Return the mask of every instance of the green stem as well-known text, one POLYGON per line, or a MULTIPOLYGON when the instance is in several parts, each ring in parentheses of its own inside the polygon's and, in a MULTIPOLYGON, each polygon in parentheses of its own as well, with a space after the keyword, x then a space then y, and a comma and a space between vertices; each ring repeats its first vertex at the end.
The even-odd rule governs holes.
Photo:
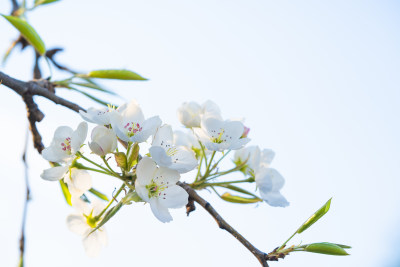
POLYGON ((107 172, 100 170, 88 167, 78 163, 75 163, 73 167, 75 167, 79 169, 89 170, 92 171, 108 175, 112 175, 113 177, 113 174, 108 171, 107 172))
POLYGON ((200 162, 198 166, 198 169, 197 174, 195 180, 195 182, 197 182, 199 177, 201 176, 201 168, 204 156, 202 155, 201 154, 200 162))
POLYGON ((109 170, 100 165, 84 156, 81 152, 77 152, 77 155, 82 158, 94 165, 104 170, 104 171, 109 172, 109 170))
POLYGON ((279 251, 283 248, 284 248, 287 243, 297 234, 297 231, 287 239, 277 250, 278 251, 279 251))
POLYGON ((104 208, 100 214, 95 217, 96 221, 97 219, 98 221, 105 212, 111 205, 121 192, 125 187, 125 183, 124 185, 123 183, 115 195, 109 202, 105 208, 104 208))
POLYGON ((205 186, 203 187, 212 186, 216 186, 232 184, 237 183, 254 182, 254 179, 253 178, 249 178, 247 179, 240 180, 234 181, 221 182, 209 183, 204 183, 203 182, 202 187, 205 186))
POLYGON ((216 153, 216 151, 213 151, 212 155, 211 156, 210 160, 207 164, 207 160, 206 162, 206 169, 205 173, 203 177, 203 179, 207 178, 210 172, 210 167, 212 163, 214 157, 216 153))
POLYGON ((117 173, 109 166, 108 162, 105 158, 105 156, 102 156, 102 159, 103 161, 111 172, 115 175, 118 175, 119 177, 118 173, 117 173))
POLYGON ((225 153, 224 154, 216 163, 215 163, 211 169, 211 171, 215 169, 218 165, 226 156, 227 155, 232 151, 230 150, 229 150, 225 153))

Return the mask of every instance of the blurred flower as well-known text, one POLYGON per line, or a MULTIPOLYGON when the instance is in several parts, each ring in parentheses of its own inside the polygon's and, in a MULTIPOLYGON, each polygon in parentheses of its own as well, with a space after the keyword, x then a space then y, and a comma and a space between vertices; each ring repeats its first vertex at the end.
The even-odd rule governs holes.
POLYGON ((180 177, 178 172, 165 167, 157 167, 155 162, 150 158, 144 157, 139 163, 136 170, 137 178, 135 183, 135 187, 138 194, 144 201, 148 202, 154 215, 162 222, 168 222, 173 220, 168 210, 170 208, 179 208, 185 206, 188 202, 188 193, 182 188, 175 184, 179 181, 180 177))
POLYGON ((91 207, 86 203, 80 199, 73 199, 73 206, 76 210, 76 214, 72 214, 67 217, 67 225, 70 230, 75 233, 82 236, 83 245, 85 250, 86 254, 91 257, 97 257, 101 250, 107 243, 107 235, 105 229, 101 227, 92 233, 89 233, 94 230, 101 218, 95 218, 100 214, 104 208, 104 205, 99 201, 93 201, 91 207))

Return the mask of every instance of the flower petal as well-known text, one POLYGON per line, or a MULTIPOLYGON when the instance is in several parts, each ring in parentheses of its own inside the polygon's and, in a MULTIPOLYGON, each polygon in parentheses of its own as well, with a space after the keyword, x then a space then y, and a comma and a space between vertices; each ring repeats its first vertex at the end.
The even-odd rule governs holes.
POLYGON ((151 148, 150 146, 149 152, 153 160, 160 166, 169 167, 172 163, 171 157, 169 157, 166 153, 165 149, 159 146, 152 146, 151 148))
POLYGON ((104 245, 105 241, 104 234, 100 233, 102 231, 99 229, 94 232, 90 234, 89 234, 92 229, 89 229, 86 234, 82 241, 83 241, 83 245, 87 256, 92 257, 97 257, 100 253, 101 250, 104 245))
POLYGON ((153 146, 159 146, 164 148, 168 148, 168 145, 171 146, 173 141, 173 134, 172 127, 169 125, 165 124, 158 128, 157 131, 154 136, 152 143, 153 146))
POLYGON ((265 200, 270 206, 277 207, 284 207, 289 206, 289 203, 283 195, 278 191, 273 191, 265 193, 264 194, 261 190, 260 193, 260 194, 263 200, 265 200))
POLYGON ((171 215, 168 210, 168 208, 164 206, 159 203, 158 199, 152 198, 151 198, 149 202, 151 209, 156 218, 162 222, 164 222, 163 223, 172 221, 173 219, 171 215))
POLYGON ((68 171, 68 167, 66 166, 56 166, 58 167, 54 167, 47 169, 43 170, 42 174, 40 175, 41 177, 42 178, 49 181, 57 181, 63 178, 63 177, 68 171))
POLYGON ((72 149, 71 150, 72 154, 74 154, 79 151, 81 145, 84 143, 87 136, 88 128, 88 124, 85 122, 81 122, 78 126, 76 131, 74 131, 71 137, 71 145, 72 149))
POLYGON ((146 185, 150 183, 154 176, 157 169, 156 163, 150 158, 146 157, 143 157, 139 162, 137 166, 136 172, 137 176, 137 181, 142 185, 146 185))
POLYGON ((82 215, 72 214, 67 217, 67 225, 70 231, 71 231, 79 235, 84 235, 85 233, 90 227, 87 223, 85 218, 82 215))
POLYGON ((180 208, 184 206, 188 203, 188 198, 189 196, 187 192, 181 187, 177 185, 174 185, 167 188, 162 192, 162 196, 158 198, 161 205, 166 207, 169 208, 180 208))

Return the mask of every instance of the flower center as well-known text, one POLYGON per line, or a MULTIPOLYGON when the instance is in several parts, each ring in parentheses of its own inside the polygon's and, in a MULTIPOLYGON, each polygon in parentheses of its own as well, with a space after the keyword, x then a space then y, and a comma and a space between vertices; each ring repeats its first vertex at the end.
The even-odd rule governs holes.
POLYGON ((149 198, 156 197, 163 197, 165 200, 165 197, 166 193, 162 193, 167 187, 168 189, 168 181, 166 185, 163 181, 159 184, 157 184, 153 179, 150 184, 146 185, 146 189, 148 190, 148 196, 149 198))
POLYGON ((143 128, 141 127, 139 123, 131 122, 129 123, 128 123, 123 127, 126 129, 127 133, 128 136, 131 137, 135 135, 136 133, 141 132, 143 128))
POLYGON ((226 142, 226 140, 222 139, 223 133, 224 135, 225 131, 224 129, 220 129, 220 130, 217 134, 215 130, 213 131, 211 132, 213 132, 211 140, 213 143, 221 144, 220 143, 226 142))
POLYGON ((178 149, 176 147, 172 147, 168 149, 167 148, 166 154, 170 157, 174 155, 178 152, 178 149))
POLYGON ((68 155, 71 155, 71 139, 72 138, 68 137, 64 140, 65 141, 61 143, 61 147, 63 151, 67 152, 68 155))

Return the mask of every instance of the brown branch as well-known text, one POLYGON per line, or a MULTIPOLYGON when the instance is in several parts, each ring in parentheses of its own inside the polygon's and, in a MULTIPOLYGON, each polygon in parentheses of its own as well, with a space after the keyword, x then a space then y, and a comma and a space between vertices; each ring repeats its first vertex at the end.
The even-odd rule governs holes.
MULTIPOLYGON (((36 126, 36 123, 42 121, 44 115, 39 109, 33 98, 36 95, 44 97, 52 101, 53 103, 61 105, 70 109, 78 113, 80 109, 84 111, 86 110, 76 104, 57 96, 55 93, 53 84, 47 80, 35 80, 28 82, 24 82, 9 76, 0 71, 0 83, 8 87, 17 93, 21 96, 26 105, 27 111, 27 115, 33 139, 34 146, 40 154, 44 147, 42 142, 42 138, 36 126)), ((40 72, 39 68, 36 69, 40 72)))
POLYGON ((23 165, 24 163, 25 174, 26 196, 24 205, 22 222, 21 229, 21 235, 19 243, 20 247, 20 262, 19 266, 23 266, 24 259, 25 243, 25 231, 26 219, 28 203, 31 198, 30 197, 30 191, 28 175, 28 166, 26 158, 28 146, 28 142, 29 130, 28 132, 27 130, 25 143, 22 157, 23 165))
POLYGON ((267 262, 268 258, 267 254, 259 250, 255 247, 238 232, 224 220, 214 208, 208 202, 198 195, 196 191, 189 186, 188 184, 179 182, 177 184, 187 191, 191 199, 201 205, 215 220, 220 228, 227 231, 232 235, 248 249, 259 261, 263 267, 269 267, 267 262))
POLYGON ((10 13, 12 14, 18 10, 19 8, 19 6, 16 0, 11 0, 12 8, 12 9, 10 13))

